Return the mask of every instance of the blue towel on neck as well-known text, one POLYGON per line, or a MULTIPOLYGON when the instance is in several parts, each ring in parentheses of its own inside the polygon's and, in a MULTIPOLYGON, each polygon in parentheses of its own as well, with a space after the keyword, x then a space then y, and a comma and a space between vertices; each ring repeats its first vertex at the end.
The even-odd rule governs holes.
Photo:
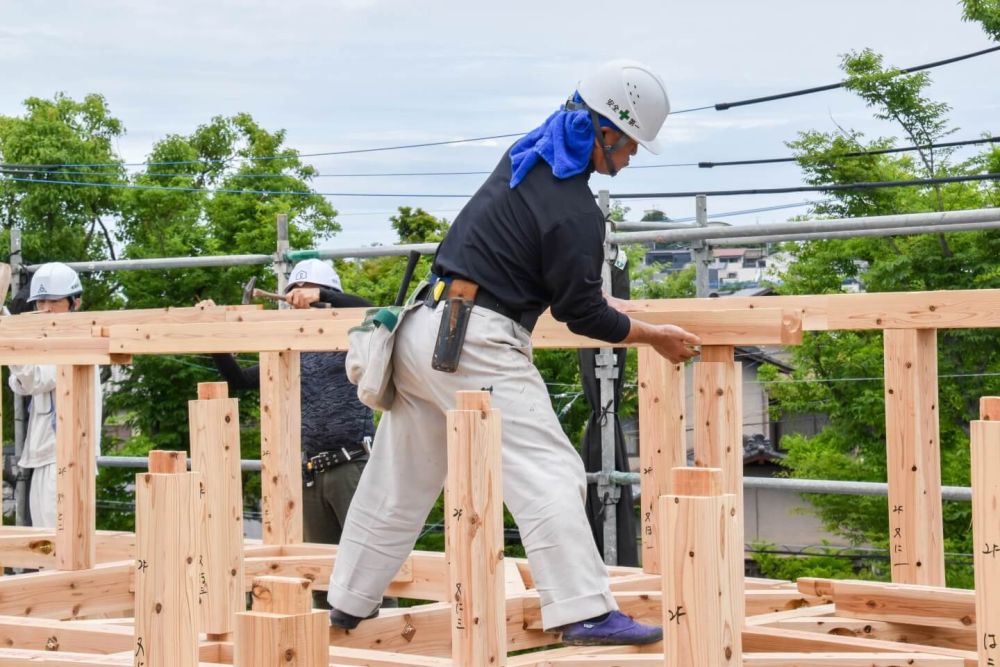
MULTIPOLYGON (((547 118, 543 124, 520 139, 510 150, 512 169, 510 186, 513 190, 537 163, 540 158, 550 165, 555 178, 564 179, 582 173, 588 166, 594 142, 595 133, 589 112, 584 109, 566 112, 564 106, 547 118)), ((611 126, 610 122, 599 116, 600 125, 611 126)), ((573 100, 579 103, 583 100, 575 92, 573 100)))

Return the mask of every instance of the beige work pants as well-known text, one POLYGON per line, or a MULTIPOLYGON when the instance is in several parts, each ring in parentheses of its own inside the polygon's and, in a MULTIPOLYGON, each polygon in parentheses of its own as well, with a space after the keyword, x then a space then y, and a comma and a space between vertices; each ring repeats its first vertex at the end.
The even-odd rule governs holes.
POLYGON ((456 391, 492 389, 492 404, 502 416, 502 453, 504 500, 519 527, 541 602, 543 627, 551 629, 618 609, 609 587, 607 570, 595 545, 585 514, 586 474, 580 457, 562 430, 541 377, 531 361, 530 334, 508 318, 479 307, 473 308, 458 371, 452 375, 431 369, 432 353, 443 306, 417 308, 402 322, 394 352, 394 377, 397 393, 392 409, 381 417, 371 455, 350 508, 330 582, 328 600, 337 609, 356 616, 366 616, 378 605, 386 588, 410 552, 441 489, 447 472, 446 411, 454 409, 456 391))

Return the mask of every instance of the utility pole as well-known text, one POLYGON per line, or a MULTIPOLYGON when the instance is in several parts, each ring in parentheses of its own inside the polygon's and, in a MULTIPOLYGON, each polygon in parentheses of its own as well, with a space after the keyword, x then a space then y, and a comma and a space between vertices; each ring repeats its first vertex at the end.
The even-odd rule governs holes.
MULTIPOLYGON (((28 493, 28 485, 23 472, 17 465, 23 451, 26 428, 26 407, 24 397, 13 393, 14 437, 14 463, 11 469, 15 471, 14 478, 15 524, 19 526, 28 525, 29 512, 28 493)), ((21 252, 21 233, 19 229, 11 227, 10 236, 10 262, 12 273, 11 287, 13 296, 17 295, 25 283, 25 273, 23 269, 23 260, 21 252)))
MULTIPOLYGON (((287 285, 288 279, 289 267, 284 254, 289 250, 289 235, 288 218, 287 214, 277 214, 277 239, 275 260, 273 265, 277 280, 277 292, 283 295, 287 285)), ((278 305, 280 309, 286 309, 290 306, 283 301, 279 301, 278 305)))
MULTIPOLYGON (((613 349, 605 347, 600 349, 595 358, 596 377, 599 381, 599 409, 601 434, 601 472, 598 479, 597 492, 603 509, 603 528, 604 560, 607 565, 618 565, 617 535, 617 503, 620 497, 620 487, 610 481, 615 470, 616 428, 615 382, 619 371, 616 365, 616 356, 613 349)), ((618 247, 605 241, 605 260, 602 265, 602 284, 607 295, 612 295, 611 264, 617 259, 618 247)), ((606 221, 606 234, 611 232, 609 191, 601 190, 598 195, 598 201, 606 221)))
MULTIPOLYGON (((709 288, 709 270, 708 266, 711 262, 711 250, 709 245, 701 240, 691 242, 692 260, 695 265, 695 291, 697 297, 708 297, 710 293, 709 288)), ((701 227, 707 227, 708 223, 707 206, 707 195, 696 195, 696 224, 701 227)))

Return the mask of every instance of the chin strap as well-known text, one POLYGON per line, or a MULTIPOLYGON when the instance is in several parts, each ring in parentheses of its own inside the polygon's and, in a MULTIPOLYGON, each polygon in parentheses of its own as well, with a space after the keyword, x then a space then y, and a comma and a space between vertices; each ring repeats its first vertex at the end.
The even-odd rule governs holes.
POLYGON ((611 155, 625 146, 630 139, 624 132, 612 146, 604 143, 598 114, 594 110, 584 103, 578 103, 569 98, 565 105, 565 110, 570 111, 585 110, 589 112, 594 129, 595 137, 603 153, 605 164, 611 177, 616 176, 619 170, 615 168, 611 155))

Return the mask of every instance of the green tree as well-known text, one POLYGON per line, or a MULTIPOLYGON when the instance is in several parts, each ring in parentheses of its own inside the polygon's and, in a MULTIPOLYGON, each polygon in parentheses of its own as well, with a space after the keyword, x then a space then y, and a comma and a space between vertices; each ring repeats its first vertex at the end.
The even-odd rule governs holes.
MULTIPOLYGON (((284 146, 284 131, 271 132, 259 126, 247 113, 228 117, 216 117, 187 136, 171 135, 154 145, 145 169, 132 178, 138 186, 164 186, 177 189, 133 189, 124 196, 118 236, 127 258, 273 253, 276 246, 276 215, 288 214, 291 246, 309 248, 338 230, 335 211, 327 200, 311 191, 309 181, 316 171, 301 161, 296 151, 284 146)), ((213 361, 207 356, 137 356, 120 390, 109 399, 109 413, 121 413, 136 435, 128 442, 119 444, 121 454, 142 455, 152 448, 179 449, 187 448, 187 401, 194 398, 197 382, 219 380, 213 361)), ((243 284, 253 276, 265 287, 275 287, 275 275, 265 266, 238 266, 221 268, 120 272, 120 289, 130 308, 188 306, 210 298, 221 304, 239 302, 243 284)), ((241 402, 241 423, 252 425, 242 430, 241 445, 243 458, 259 457, 259 405, 255 395, 246 395, 241 402)), ((130 496, 126 476, 105 485, 105 495, 117 499, 130 496)), ((258 477, 247 477, 245 495, 252 500, 258 492, 258 477)), ((132 517, 124 515, 108 519, 130 522, 132 517)))
POLYGON ((965 20, 978 22, 982 24, 984 30, 996 40, 1000 41, 1000 0, 962 0, 965 20))
MULTIPOLYGON (((790 382, 781 382, 775 369, 765 370, 761 379, 771 382, 771 395, 778 400, 778 413, 819 412, 829 415, 829 425, 815 437, 788 436, 781 443, 788 451, 787 466, 796 477, 882 481, 886 478, 882 337, 878 332, 807 333, 801 346, 793 349, 796 370, 790 382)), ((780 289, 785 294, 818 294, 839 292, 844 281, 856 278, 870 291, 970 289, 1000 286, 994 258, 1000 250, 1000 233, 986 232, 820 241, 786 245, 793 258, 780 289)), ((942 330, 939 334, 940 410, 943 483, 968 484, 968 422, 978 415, 978 397, 1000 390, 995 373, 1000 370, 999 335, 993 330, 942 330)), ((845 130, 838 133, 804 132, 791 144, 808 181, 815 184, 906 179, 975 173, 996 159, 995 149, 960 163, 952 163, 949 152, 922 150, 917 153, 847 158, 843 153, 894 146, 892 138, 866 139, 859 131, 845 130)), ((876 117, 893 123, 912 143, 931 143, 950 133, 946 106, 924 97, 929 78, 925 73, 906 75, 883 67, 879 56, 869 51, 844 57, 849 87, 873 107, 876 117)), ((850 216, 960 209, 994 205, 997 188, 978 184, 950 184, 946 186, 828 192, 829 201, 816 207, 817 214, 850 216)), ((888 538, 888 510, 885 498, 849 498, 841 496, 811 496, 811 501, 828 528, 857 542, 886 546, 888 538)), ((969 504, 947 503, 945 509, 946 551, 970 553, 969 504)), ((971 585, 968 570, 953 566, 948 572, 950 585, 971 585)))

